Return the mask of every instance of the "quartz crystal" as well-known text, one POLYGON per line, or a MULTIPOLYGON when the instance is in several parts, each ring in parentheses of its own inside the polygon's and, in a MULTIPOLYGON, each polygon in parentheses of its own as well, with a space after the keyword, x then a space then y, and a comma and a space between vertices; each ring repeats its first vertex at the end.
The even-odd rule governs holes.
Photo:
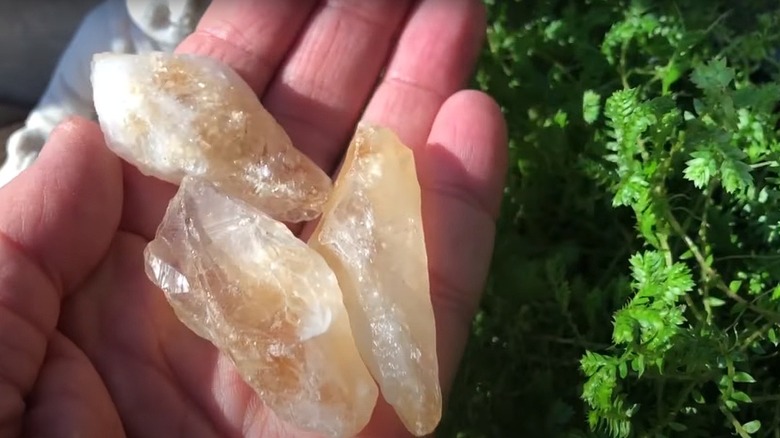
POLYGON ((293 146, 287 134, 264 107, 248 84, 228 66, 212 58, 198 55, 151 52, 142 54, 99 53, 93 57, 91 77, 96 114, 110 149, 148 175, 177 184, 186 175, 198 176, 217 184, 221 189, 251 202, 276 219, 288 222, 309 221, 318 215, 331 189, 331 180, 321 169, 293 146))
POLYGON ((96 112, 109 149, 146 174, 179 185, 154 238, 144 251, 147 276, 162 290, 178 318, 197 335, 208 340, 232 360, 239 374, 278 417, 296 426, 330 436, 353 436, 363 429, 371 417, 380 390, 409 431, 419 436, 431 433, 440 421, 442 405, 424 231, 421 216, 421 193, 412 152, 391 130, 363 123, 358 126, 335 186, 324 172, 293 146, 289 137, 237 73, 217 60, 202 56, 153 52, 142 54, 99 54, 93 57, 91 78, 96 112), (303 222, 322 216, 307 245, 293 234, 283 222, 303 222))
POLYGON ((430 433, 440 421, 441 405, 434 318, 430 296, 427 256, 421 217, 421 194, 411 149, 401 143, 395 134, 388 129, 361 123, 352 139, 342 168, 320 221, 308 244, 322 254, 337 275, 359 351, 379 385, 383 396, 394 408, 408 430, 418 436, 430 433))
MULTIPOLYGON (((329 266, 320 255, 291 233, 287 227, 243 200, 228 195, 210 182, 187 175, 169 206, 155 238, 145 249, 147 275, 160 287, 180 320, 195 333, 210 341, 231 358, 241 376, 279 417, 299 427, 332 436, 353 436, 367 424, 378 396, 378 389, 357 350, 337 279, 329 266)), ((422 357, 427 358, 428 351, 422 350, 422 357)))

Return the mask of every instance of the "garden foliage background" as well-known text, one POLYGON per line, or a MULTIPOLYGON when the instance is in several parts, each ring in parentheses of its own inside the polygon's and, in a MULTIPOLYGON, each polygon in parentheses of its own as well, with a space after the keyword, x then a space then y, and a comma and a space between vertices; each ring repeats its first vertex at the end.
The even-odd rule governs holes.
POLYGON ((780 99, 777 50, 780 46, 780 7, 770 1, 487 0, 490 24, 488 40, 473 84, 494 96, 501 104, 510 127, 510 167, 489 282, 439 436, 470 437, 780 436, 780 389, 778 368, 780 194, 777 103, 780 99))

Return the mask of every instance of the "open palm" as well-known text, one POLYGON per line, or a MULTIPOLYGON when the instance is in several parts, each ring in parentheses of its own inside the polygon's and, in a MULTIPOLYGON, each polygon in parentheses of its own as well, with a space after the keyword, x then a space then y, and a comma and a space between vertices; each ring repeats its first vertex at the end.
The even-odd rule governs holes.
MULTIPOLYGON (((309 436, 279 421, 240 379, 228 360, 209 343, 191 333, 176 318, 161 292, 150 283, 143 272, 142 249, 153 236, 175 187, 144 176, 108 152, 96 123, 79 119, 64 123, 54 132, 36 164, 0 191, 0 436, 188 436, 309 436)), ((288 132, 295 145, 328 172, 335 170, 360 118, 392 127, 415 152, 423 195, 424 224, 429 252, 432 298, 436 315, 442 386, 446 393, 461 357, 470 322, 485 281, 504 176, 506 142, 504 121, 495 103, 482 93, 461 90, 472 70, 483 38, 485 15, 479 0, 392 0, 362 1, 215 0, 196 31, 178 50, 215 57, 237 69, 288 132)), ((405 432, 391 408, 381 402, 363 436, 404 436, 405 432)))

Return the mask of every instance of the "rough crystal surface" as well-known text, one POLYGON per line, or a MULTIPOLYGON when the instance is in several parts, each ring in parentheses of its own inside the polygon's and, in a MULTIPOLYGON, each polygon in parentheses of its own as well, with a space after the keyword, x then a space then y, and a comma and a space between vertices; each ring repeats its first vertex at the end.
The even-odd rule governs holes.
POLYGON ((308 244, 322 254, 333 269, 339 281, 359 351, 379 385, 383 396, 394 408, 409 431, 417 435, 429 434, 440 421, 441 404, 434 319, 429 291, 428 265, 421 216, 421 196, 412 151, 390 130, 361 122, 350 145, 342 169, 320 221, 308 244))
POLYGON ((252 202, 276 219, 288 222, 311 220, 319 214, 331 188, 331 180, 321 169, 294 147, 283 129, 263 106, 247 83, 229 67, 209 57, 194 55, 151 52, 142 54, 125 54, 103 53, 95 55, 92 65, 92 79, 95 109, 109 148, 146 174, 177 184, 186 175, 198 176, 213 182, 222 189, 252 202))
POLYGON ((300 427, 332 436, 351 436, 359 432, 369 420, 378 396, 378 389, 356 348, 336 277, 322 257, 290 232, 288 228, 242 200, 230 197, 209 182, 186 176, 171 203, 155 237, 145 250, 147 274, 162 290, 180 320, 201 337, 208 339, 231 358, 242 377, 281 418, 300 427))

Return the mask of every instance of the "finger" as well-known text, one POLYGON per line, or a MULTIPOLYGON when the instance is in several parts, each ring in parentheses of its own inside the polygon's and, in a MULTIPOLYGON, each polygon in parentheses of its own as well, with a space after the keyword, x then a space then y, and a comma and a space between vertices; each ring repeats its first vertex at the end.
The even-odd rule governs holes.
POLYGON ((31 169, 25 172, 0 191, 0 232, 7 242, 41 268, 59 290, 66 291, 83 280, 98 262, 109 246, 119 220, 122 202, 121 163, 104 145, 103 137, 96 124, 83 119, 75 118, 61 124, 53 133, 39 158, 31 169))
MULTIPOLYGON (((313 0, 290 1, 286 0, 213 0, 194 32, 179 45, 176 52, 196 54, 211 57, 223 62, 236 70, 258 95, 262 94, 292 45, 317 2, 313 0)), ((121 226, 123 230, 151 239, 165 211, 165 207, 175 191, 175 187, 157 179, 143 175, 131 166, 125 166, 126 202, 121 226)))
POLYGON ((125 435, 122 424, 110 396, 99 375, 85 355, 68 339, 56 331, 49 342, 44 366, 39 375, 34 388, 27 400, 24 429, 24 436, 42 436, 61 435, 70 436, 121 437, 125 435))
POLYGON ((483 290, 493 249, 495 225, 502 197, 508 157, 506 126, 500 109, 490 97, 476 91, 462 91, 447 100, 436 118, 426 146, 416 151, 423 201, 423 218, 429 251, 432 298, 437 321, 438 351, 440 360, 442 387, 448 388, 457 369, 470 325, 483 290))
POLYGON ((396 51, 380 84, 366 109, 363 119, 386 126, 394 130, 404 143, 414 148, 423 144, 430 131, 433 120, 446 99, 465 85, 471 73, 483 42, 486 24, 485 8, 480 0, 425 0, 415 9, 399 41, 396 51))
POLYGON ((136 168, 127 162, 123 162, 124 198, 123 214, 120 226, 122 230, 141 236, 148 241, 152 240, 164 214, 167 204, 176 192, 178 186, 143 174, 136 168))
POLYGON ((300 0, 292 2, 287 0, 213 0, 194 32, 179 45, 176 52, 191 53, 212 57, 227 64, 237 71, 258 95, 262 95, 266 87, 298 35, 317 2, 313 0, 300 0))
POLYGON ((118 160, 103 147, 100 134, 95 125, 83 120, 64 122, 54 130, 36 163, 0 190, 0 317, 0 357, 15 360, 0 360, 0 418, 0 424, 19 425, 18 420, 8 424, 4 420, 20 417, 24 404, 22 397, 29 391, 43 362, 47 339, 55 327, 63 295, 87 276, 106 251, 117 227, 122 201, 120 164, 118 160))
MULTIPOLYGON (((435 117, 445 100, 464 86, 476 60, 482 43, 486 25, 484 5, 478 0, 422 0, 411 13, 385 74, 369 103, 362 118, 366 121, 388 127, 395 131, 403 143, 415 149, 425 144, 435 117)), ((315 223, 306 225, 300 235, 306 239, 314 231, 315 223)))
POLYGON ((354 127, 387 60, 396 36, 410 4, 410 0, 328 0, 314 13, 305 33, 267 92, 264 101, 266 106, 287 131, 295 145, 328 172, 332 171, 353 132, 354 127))

